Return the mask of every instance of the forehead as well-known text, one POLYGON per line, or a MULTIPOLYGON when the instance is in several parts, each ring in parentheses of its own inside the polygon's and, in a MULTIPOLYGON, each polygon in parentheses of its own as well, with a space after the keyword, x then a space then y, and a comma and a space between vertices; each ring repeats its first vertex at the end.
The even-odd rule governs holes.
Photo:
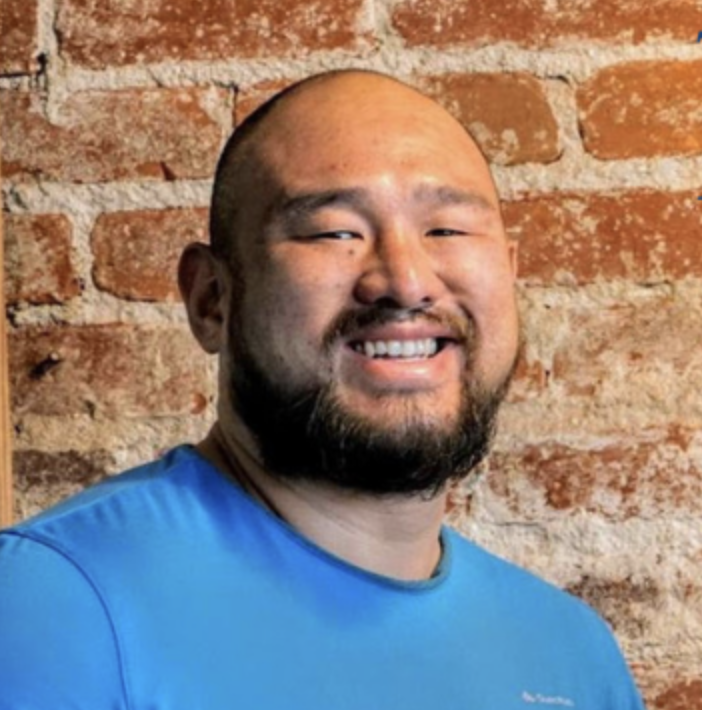
POLYGON ((386 79, 353 76, 330 82, 322 82, 285 102, 270 115, 255 142, 251 157, 269 178, 286 191, 356 187, 378 183, 405 183, 414 190, 419 183, 438 184, 484 194, 496 206, 497 198, 489 169, 478 148, 460 124, 434 102, 409 88, 386 79))

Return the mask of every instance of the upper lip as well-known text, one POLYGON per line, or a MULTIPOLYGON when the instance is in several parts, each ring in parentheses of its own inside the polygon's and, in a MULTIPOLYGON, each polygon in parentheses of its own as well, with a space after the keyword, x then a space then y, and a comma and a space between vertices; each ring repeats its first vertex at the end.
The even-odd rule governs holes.
POLYGON ((439 324, 427 323, 394 323, 367 327, 353 333, 348 339, 349 343, 369 341, 411 341, 429 339, 444 339, 459 341, 460 337, 448 327, 439 324))

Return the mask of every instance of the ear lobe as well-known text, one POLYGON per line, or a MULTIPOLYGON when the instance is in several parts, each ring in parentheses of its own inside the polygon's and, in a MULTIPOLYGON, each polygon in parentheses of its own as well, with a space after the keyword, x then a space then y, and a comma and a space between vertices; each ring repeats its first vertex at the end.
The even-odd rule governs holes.
POLYGON ((210 354, 219 352, 223 342, 225 322, 225 289, 221 279, 221 271, 211 250, 206 244, 192 243, 186 247, 181 256, 178 267, 178 284, 188 316, 191 331, 203 349, 210 354))

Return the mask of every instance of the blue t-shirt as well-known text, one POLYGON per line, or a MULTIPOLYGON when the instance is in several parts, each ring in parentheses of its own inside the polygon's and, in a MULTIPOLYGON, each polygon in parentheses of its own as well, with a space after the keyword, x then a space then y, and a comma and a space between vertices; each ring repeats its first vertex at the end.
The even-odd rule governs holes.
POLYGON ((514 710, 568 708, 583 710, 635 710, 643 707, 615 641, 600 618, 582 602, 477 547, 447 528, 442 529, 443 557, 436 575, 424 582, 400 581, 364 571, 322 550, 265 509, 189 447, 179 447, 160 460, 108 480, 0 535, 0 710, 514 710))

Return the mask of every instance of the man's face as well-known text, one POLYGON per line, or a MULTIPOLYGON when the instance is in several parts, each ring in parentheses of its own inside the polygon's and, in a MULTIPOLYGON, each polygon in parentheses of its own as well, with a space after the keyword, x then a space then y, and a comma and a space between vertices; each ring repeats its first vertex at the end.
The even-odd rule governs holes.
POLYGON ((256 151, 256 166, 237 225, 242 286, 230 311, 228 344, 234 405, 258 437, 267 464, 284 474, 326 477, 350 487, 388 491, 413 491, 435 487, 457 471, 429 472, 432 468, 467 468, 484 454, 494 412, 515 361, 519 331, 514 297, 515 253, 504 234, 493 184, 481 155, 458 124, 429 100, 384 79, 352 76, 306 91, 285 106, 264 130, 256 151), (445 448, 480 447, 470 457, 445 448), (327 437, 330 449, 319 454, 319 443, 327 437), (362 467, 394 470, 340 471, 362 467))

